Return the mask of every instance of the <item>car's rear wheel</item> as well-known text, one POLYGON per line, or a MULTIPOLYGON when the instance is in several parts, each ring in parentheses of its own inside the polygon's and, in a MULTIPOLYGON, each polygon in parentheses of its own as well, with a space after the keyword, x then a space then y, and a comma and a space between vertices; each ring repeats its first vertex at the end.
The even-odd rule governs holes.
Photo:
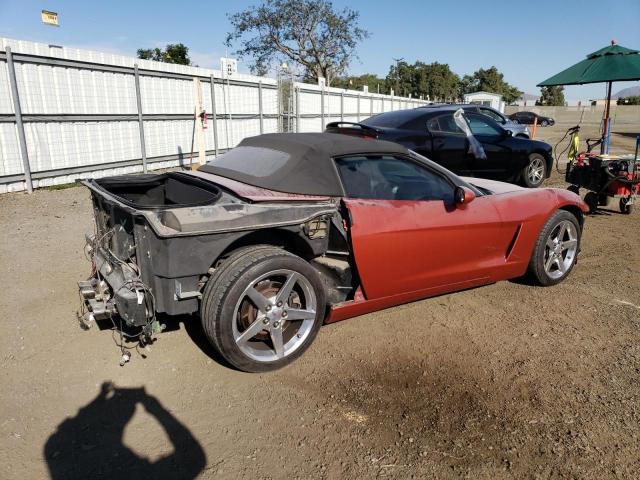
POLYGON ((531 188, 535 188, 540 186, 546 177, 547 169, 545 158, 541 155, 537 153, 534 153, 529 156, 529 163, 524 168, 522 174, 522 180, 525 186, 531 188))
POLYGON ((576 262, 580 244, 581 231, 578 221, 574 215, 566 211, 560 210, 554 213, 547 221, 538 236, 529 265, 529 272, 536 282, 544 286, 554 285, 565 279, 572 269, 576 262))
POLYGON ((241 370, 251 372, 262 372, 281 368, 300 356, 311 344, 323 321, 325 309, 325 296, 321 281, 315 270, 304 260, 279 248, 260 246, 244 249, 241 254, 231 256, 218 267, 206 285, 202 300, 201 319, 207 337, 216 350, 232 365, 241 370))

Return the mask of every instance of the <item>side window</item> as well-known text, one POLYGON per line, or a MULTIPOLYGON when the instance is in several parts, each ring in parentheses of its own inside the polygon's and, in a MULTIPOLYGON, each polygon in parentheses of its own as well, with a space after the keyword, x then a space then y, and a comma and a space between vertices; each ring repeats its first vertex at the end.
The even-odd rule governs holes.
POLYGON ((424 133, 427 127, 427 122, 424 114, 406 123, 402 127, 409 130, 419 131, 424 133))
POLYGON ((480 113, 487 116, 493 120, 500 124, 505 123, 505 121, 502 116, 501 116, 493 110, 485 108, 480 108, 480 113))
POLYGON ((389 200, 441 200, 447 203, 453 203, 453 185, 445 178, 411 161, 390 156, 357 156, 337 159, 336 163, 346 194, 350 198, 389 200))
POLYGON ((475 114, 466 114, 471 130, 474 135, 495 136, 499 136, 503 134, 503 131, 492 121, 483 115, 475 114))
POLYGON ((453 118, 453 113, 449 113, 429 119, 427 123, 427 129, 431 132, 449 133, 460 134, 464 135, 464 132, 458 127, 453 118))

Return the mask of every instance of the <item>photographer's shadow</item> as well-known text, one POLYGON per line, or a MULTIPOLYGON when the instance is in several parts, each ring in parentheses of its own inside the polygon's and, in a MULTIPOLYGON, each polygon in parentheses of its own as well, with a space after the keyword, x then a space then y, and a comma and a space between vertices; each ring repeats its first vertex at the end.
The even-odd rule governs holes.
POLYGON ((44 454, 52 479, 98 478, 139 479, 163 479, 168 478, 193 479, 206 467, 206 455, 201 446, 186 427, 164 408, 156 398, 147 394, 144 388, 118 388, 110 383, 104 383, 98 396, 86 406, 80 409, 75 417, 64 420, 45 443, 44 454), (123 443, 124 428, 133 417, 138 404, 142 405, 149 414, 155 418, 165 431, 173 447, 173 452, 154 461, 139 456, 123 443))

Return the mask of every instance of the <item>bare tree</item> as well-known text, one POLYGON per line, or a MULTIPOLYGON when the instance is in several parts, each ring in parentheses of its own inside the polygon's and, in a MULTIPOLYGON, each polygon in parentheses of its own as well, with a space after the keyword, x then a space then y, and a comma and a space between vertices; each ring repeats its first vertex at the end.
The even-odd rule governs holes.
POLYGON ((270 62, 274 60, 289 60, 302 67, 306 77, 318 78, 324 77, 328 86, 335 77, 345 72, 351 60, 356 59, 355 48, 358 43, 369 36, 368 32, 358 26, 359 13, 348 8, 338 11, 334 10, 333 4, 326 0, 267 0, 259 7, 252 7, 229 16, 233 29, 227 36, 226 45, 233 46, 236 42, 242 46, 235 52, 239 57, 253 57, 252 72, 263 75, 268 71, 270 62))

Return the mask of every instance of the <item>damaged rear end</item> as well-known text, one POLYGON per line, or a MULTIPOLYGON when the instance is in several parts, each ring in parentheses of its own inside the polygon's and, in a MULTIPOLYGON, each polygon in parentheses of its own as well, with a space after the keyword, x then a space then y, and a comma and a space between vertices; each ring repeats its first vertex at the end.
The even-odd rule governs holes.
POLYGON ((91 262, 91 276, 78 284, 83 303, 83 320, 87 325, 99 320, 116 318, 137 331, 140 336, 149 338, 163 329, 156 317, 157 312, 172 315, 188 314, 198 311, 203 286, 224 253, 243 243, 262 238, 296 244, 312 258, 327 251, 329 226, 337 211, 336 200, 326 197, 305 197, 300 195, 281 198, 271 192, 219 178, 221 185, 200 174, 180 172, 170 172, 165 174, 115 177, 81 181, 91 192, 96 231, 87 235, 86 253, 91 262))

